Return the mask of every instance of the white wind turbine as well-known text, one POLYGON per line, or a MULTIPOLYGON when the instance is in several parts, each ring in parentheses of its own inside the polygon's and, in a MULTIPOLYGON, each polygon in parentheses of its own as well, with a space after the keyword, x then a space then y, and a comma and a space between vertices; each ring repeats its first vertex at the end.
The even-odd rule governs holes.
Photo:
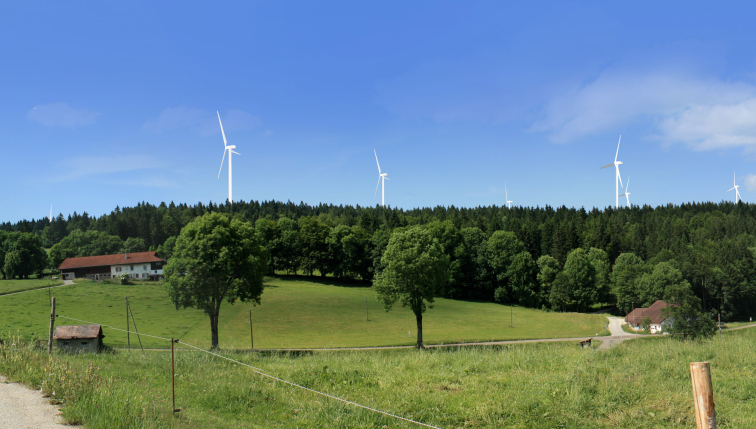
POLYGON ((626 196, 627 202, 627 207, 630 208, 631 206, 630 202, 629 201, 629 197, 630 193, 628 192, 629 184, 629 177, 628 177, 626 182, 625 189, 625 194, 624 192, 621 196, 620 194, 619 197, 626 196))
POLYGON ((377 156, 377 152, 374 150, 375 155, 377 164, 378 165, 379 175, 378 183, 374 194, 377 194, 377 190, 379 185, 381 186, 382 192, 382 206, 385 207, 385 180, 389 180, 391 179, 387 178, 387 173, 382 173, 380 167, 377 156))
POLYGON ((507 204, 509 209, 511 209, 511 204, 513 201, 508 200, 508 194, 506 184, 505 182, 505 197, 507 201, 506 202, 507 204))
POLYGON ((735 204, 737 204, 739 198, 742 202, 742 198, 740 195, 738 190, 739 186, 737 184, 736 186, 735 175, 735 171, 733 176, 734 180, 734 187, 729 190, 728 191, 728 192, 734 190, 735 190, 735 204))
POLYGON ((51 224, 52 221, 52 206, 51 204, 50 213, 49 220, 51 224))
POLYGON ((615 203, 615 208, 619 209, 618 208, 619 188, 622 184, 619 170, 619 165, 624 164, 620 161, 617 161, 618 153, 619 148, 621 140, 621 136, 618 142, 618 146, 617 151, 614 162, 601 168, 606 168, 614 166, 616 170, 616 181, 615 198, 616 196, 615 203))
POLYGON ((221 119, 218 112, 217 112, 224 142, 224 147, 225 147, 221 165, 219 172, 218 179, 222 170, 223 163, 225 159, 226 151, 229 155, 229 165, 228 169, 229 175, 229 194, 228 199, 229 203, 233 203, 232 192, 232 154, 241 155, 234 151, 236 147, 235 145, 228 145, 226 139, 224 131, 222 125, 221 119))

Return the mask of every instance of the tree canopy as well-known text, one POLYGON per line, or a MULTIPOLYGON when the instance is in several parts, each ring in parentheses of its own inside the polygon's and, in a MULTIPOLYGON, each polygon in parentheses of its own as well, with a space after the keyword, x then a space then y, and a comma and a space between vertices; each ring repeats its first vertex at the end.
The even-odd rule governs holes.
POLYGON ((250 223, 236 218, 232 219, 222 213, 208 213, 194 220, 183 228, 176 242, 172 257, 164 268, 164 276, 170 298, 177 308, 193 307, 203 310, 210 318, 212 347, 217 348, 219 344, 218 323, 221 303, 224 299, 232 304, 237 300, 259 304, 263 288, 263 278, 267 270, 268 255, 257 232, 250 223))

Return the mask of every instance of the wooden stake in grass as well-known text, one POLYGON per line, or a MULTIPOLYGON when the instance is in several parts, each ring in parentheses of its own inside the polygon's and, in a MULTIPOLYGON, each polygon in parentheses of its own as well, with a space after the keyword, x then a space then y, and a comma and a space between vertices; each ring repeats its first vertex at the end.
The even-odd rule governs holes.
POLYGON ((692 362, 690 365, 697 429, 717 429, 715 406, 713 399, 713 392, 709 362, 692 362))
POLYGON ((48 348, 48 354, 51 354, 52 350, 53 333, 54 329, 55 311, 55 297, 51 297, 51 306, 50 325, 49 329, 48 348))
POLYGON ((254 350, 253 330, 253 328, 251 316, 251 308, 249 311, 249 322, 250 326, 251 344, 251 349, 254 350))

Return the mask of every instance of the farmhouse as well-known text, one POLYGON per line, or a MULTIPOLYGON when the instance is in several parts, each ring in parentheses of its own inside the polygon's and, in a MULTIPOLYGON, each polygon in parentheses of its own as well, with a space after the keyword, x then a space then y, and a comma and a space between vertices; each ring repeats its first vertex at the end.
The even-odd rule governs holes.
POLYGON ((666 323, 666 317, 662 315, 661 310, 667 307, 667 303, 661 300, 656 300, 649 308, 637 308, 635 309, 625 317, 625 321, 629 326, 635 330, 639 330, 643 329, 644 320, 648 317, 649 325, 649 329, 651 333, 661 333, 666 323))
POLYGON ((59 267, 62 279, 69 280, 76 278, 85 278, 95 280, 110 279, 125 273, 136 279, 145 279, 158 280, 162 278, 163 270, 166 260, 158 257, 155 251, 144 252, 70 258, 65 259, 59 267))
POLYGON ((102 347, 102 339, 104 336, 102 332, 101 325, 72 325, 68 326, 57 326, 52 337, 56 341, 56 345, 59 349, 71 352, 99 352, 102 347))

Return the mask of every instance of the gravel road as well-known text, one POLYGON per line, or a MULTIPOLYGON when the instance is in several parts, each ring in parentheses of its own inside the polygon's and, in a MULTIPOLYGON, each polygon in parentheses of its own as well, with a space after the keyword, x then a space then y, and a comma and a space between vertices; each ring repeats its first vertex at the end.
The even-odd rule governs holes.
POLYGON ((50 404, 48 399, 43 397, 39 390, 33 390, 17 383, 9 383, 4 377, 0 376, 0 429, 63 429, 82 428, 78 426, 71 426, 62 424, 62 418, 57 407, 50 404))

